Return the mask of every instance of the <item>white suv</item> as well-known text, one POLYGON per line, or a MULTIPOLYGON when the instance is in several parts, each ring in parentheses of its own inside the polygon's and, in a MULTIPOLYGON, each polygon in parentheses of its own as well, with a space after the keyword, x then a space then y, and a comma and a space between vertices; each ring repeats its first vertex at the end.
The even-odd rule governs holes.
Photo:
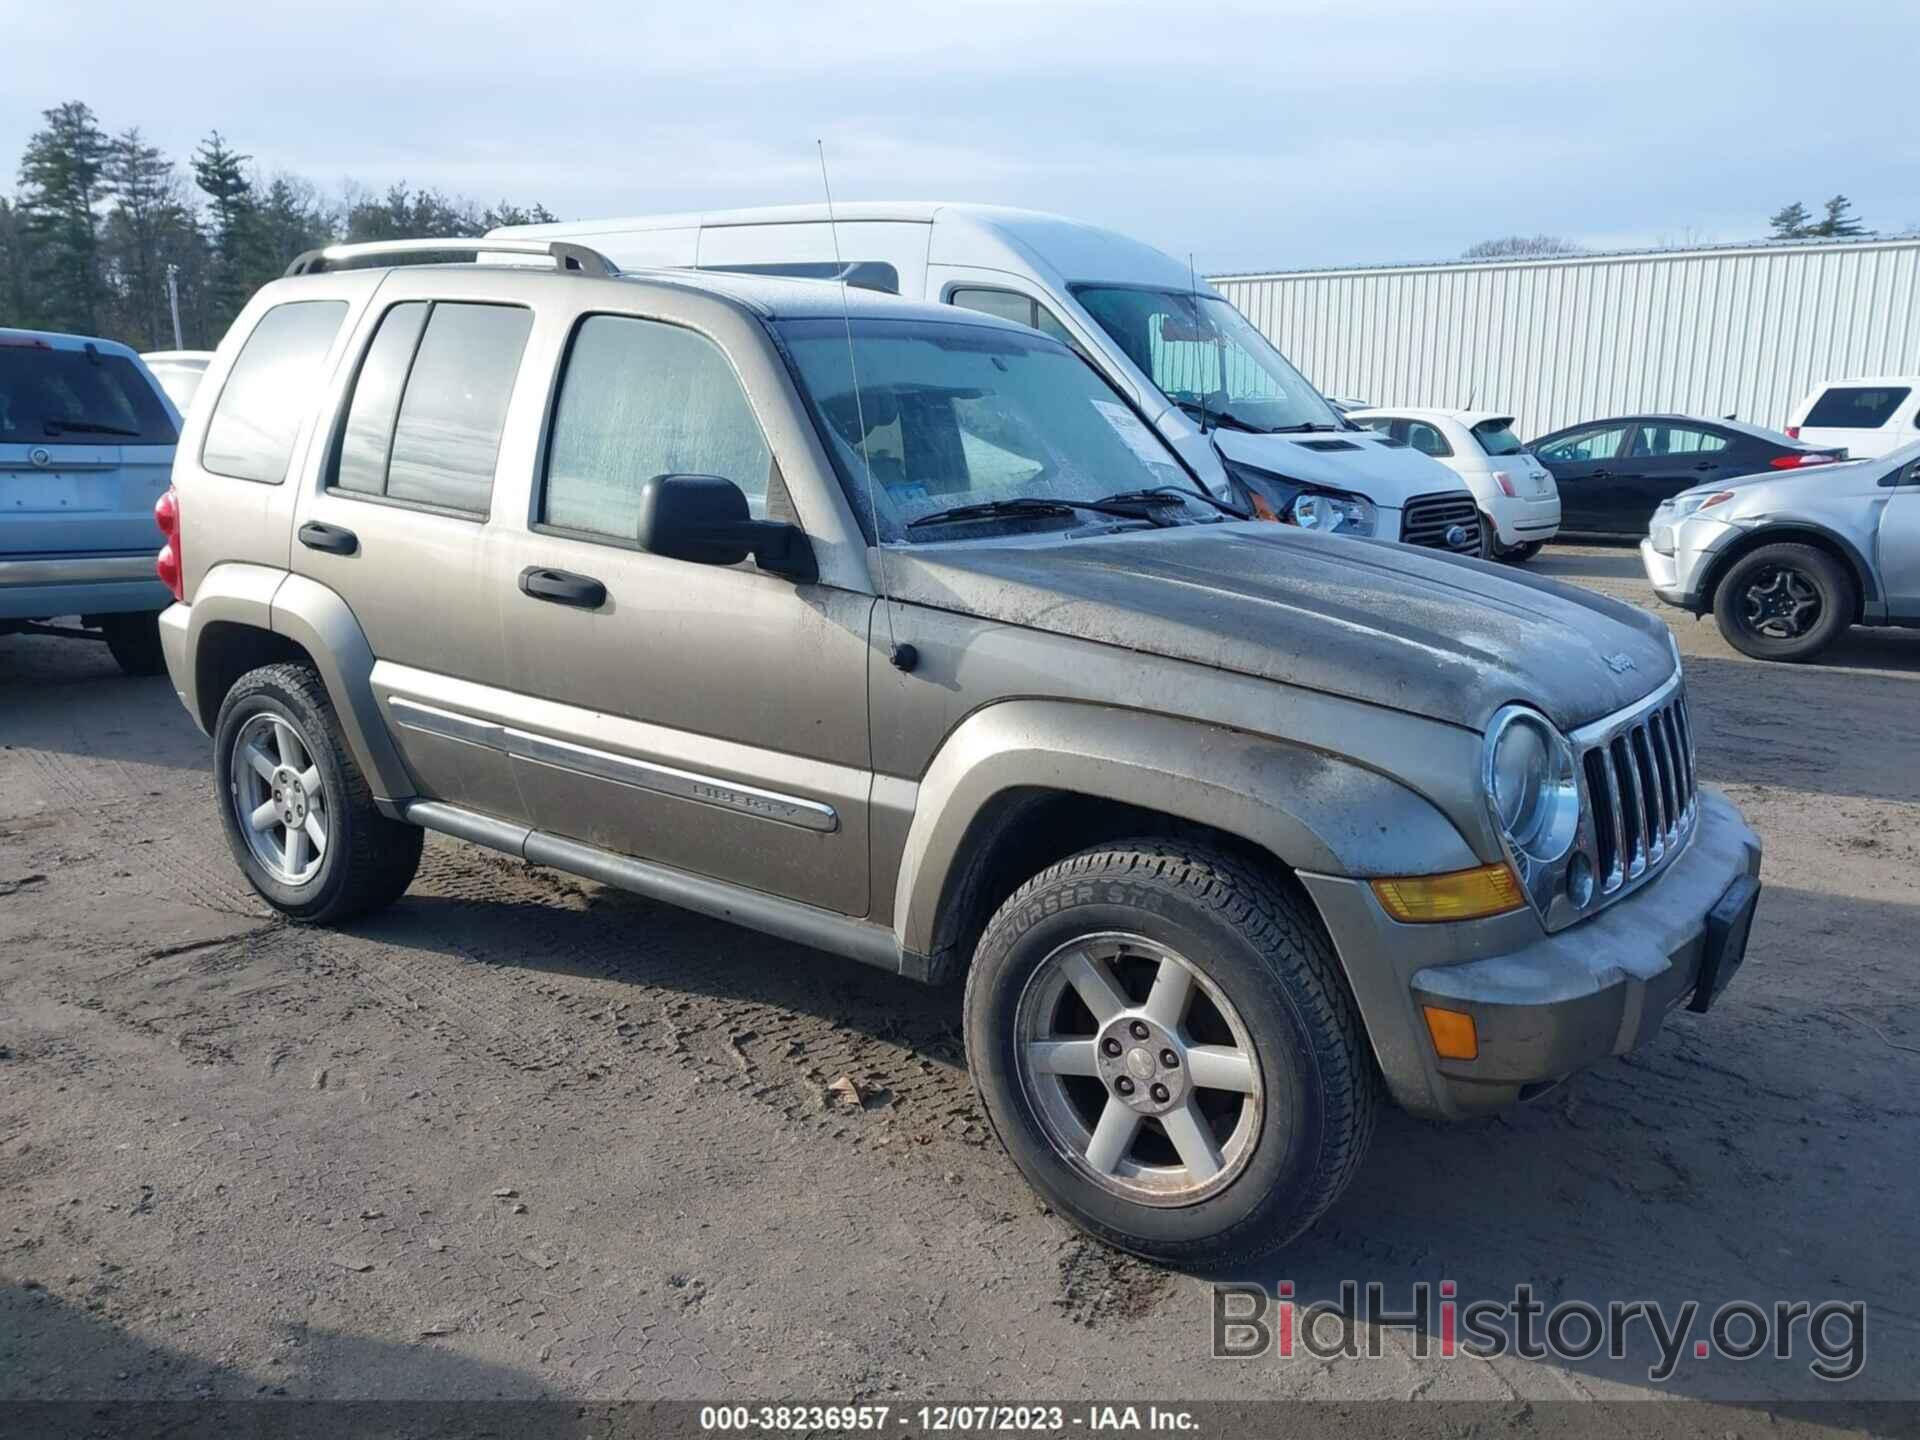
POLYGON ((1808 445, 1843 447, 1852 459, 1883 456, 1920 439, 1920 375, 1895 377, 1875 377, 1830 381, 1819 385, 1795 407, 1786 434, 1808 445))
POLYGON ((1454 470, 1471 491, 1482 514, 1487 557, 1516 562, 1530 560, 1560 529, 1561 507, 1557 485, 1551 473, 1530 454, 1512 430, 1513 416, 1483 411, 1404 407, 1362 409, 1346 412, 1350 421, 1382 432, 1454 470))

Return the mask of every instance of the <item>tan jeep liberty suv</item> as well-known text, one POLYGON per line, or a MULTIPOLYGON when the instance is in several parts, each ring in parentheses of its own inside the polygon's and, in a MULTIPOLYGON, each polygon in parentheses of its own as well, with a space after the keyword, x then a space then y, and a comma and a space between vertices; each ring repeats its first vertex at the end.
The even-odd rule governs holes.
POLYGON ((1169 1261, 1240 1259, 1289 1241, 1332 1204, 1364 1155, 1381 1092, 1417 1115, 1457 1118, 1530 1097, 1586 1065, 1645 1043, 1678 1005, 1704 1011, 1742 959, 1758 890, 1759 842, 1727 800, 1699 784, 1679 655, 1661 621, 1624 603, 1438 552, 1247 522, 1209 498, 1128 402, 1062 344, 1022 326, 819 281, 667 271, 626 274, 575 244, 418 242, 314 252, 252 298, 213 360, 159 512, 176 599, 160 625, 173 685, 214 746, 219 808, 237 863, 288 918, 338 924, 405 891, 427 828, 927 981, 964 977, 969 1066, 990 1120, 1025 1176, 1057 1209, 1105 1241, 1169 1261))

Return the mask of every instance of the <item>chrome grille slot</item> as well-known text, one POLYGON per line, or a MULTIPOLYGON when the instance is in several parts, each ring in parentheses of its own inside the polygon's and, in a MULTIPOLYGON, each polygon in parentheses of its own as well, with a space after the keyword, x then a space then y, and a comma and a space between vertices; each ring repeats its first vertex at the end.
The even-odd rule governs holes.
POLYGON ((1478 554, 1481 546, 1480 520, 1477 506, 1470 493, 1458 494, 1442 492, 1414 497, 1406 502, 1402 514, 1401 541, 1407 544, 1441 549, 1463 554, 1478 554), (1456 544, 1448 544, 1447 535, 1457 526, 1466 537, 1456 544))
POLYGON ((1678 854, 1697 816, 1697 795, 1691 732, 1684 696, 1677 682, 1641 708, 1586 728, 1577 736, 1590 825, 1588 839, 1600 896, 1612 896, 1678 854))

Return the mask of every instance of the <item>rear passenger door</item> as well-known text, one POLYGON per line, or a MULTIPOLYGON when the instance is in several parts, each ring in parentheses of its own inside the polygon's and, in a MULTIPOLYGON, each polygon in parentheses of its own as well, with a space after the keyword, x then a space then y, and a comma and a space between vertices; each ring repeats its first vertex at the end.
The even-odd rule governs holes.
POLYGON ((637 547, 639 487, 655 474, 696 473, 722 476, 740 486, 756 515, 791 517, 765 430, 726 351, 692 325, 649 315, 588 310, 566 332, 540 460, 511 547, 492 556, 487 600, 501 609, 510 712, 506 736, 515 778, 535 828, 628 855, 853 916, 867 914, 870 759, 866 690, 873 597, 760 571, 750 559, 731 567, 698 564, 646 552, 637 547))
POLYGON ((525 810, 504 753, 462 738, 460 725, 443 722, 469 686, 505 687, 511 676, 501 649, 497 600, 485 582, 497 458, 535 317, 531 307, 509 301, 499 277, 410 276, 401 269, 383 284, 357 330, 346 396, 320 454, 318 478, 295 517, 292 569, 341 595, 358 622, 377 661, 373 682, 397 744, 423 794, 507 818, 524 819, 525 810))
POLYGON ((1685 490, 1732 472, 1729 435, 1708 427, 1654 420, 1637 424, 1629 440, 1626 455, 1618 462, 1613 489, 1616 520, 1626 533, 1644 535, 1659 504, 1685 490))

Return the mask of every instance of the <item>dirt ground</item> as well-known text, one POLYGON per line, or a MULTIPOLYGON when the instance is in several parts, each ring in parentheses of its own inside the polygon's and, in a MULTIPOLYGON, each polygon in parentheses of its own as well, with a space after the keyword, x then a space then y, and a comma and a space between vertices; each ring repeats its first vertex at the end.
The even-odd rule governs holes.
MULTIPOLYGON (((858 1399, 1140 1397, 1724 1398, 1754 1412, 1836 1394, 1795 1359, 1685 1359, 1670 1380, 1649 1382, 1650 1347, 1580 1362, 1416 1358, 1408 1332, 1388 1331, 1383 1358, 1213 1360, 1207 1279, 1161 1271, 1091 1246, 1040 1206, 989 1138, 963 1068, 957 997, 435 837, 411 894, 390 912, 337 934, 279 925, 250 893, 225 850, 213 809, 208 750, 163 681, 122 679, 102 647, 21 635, 0 639, 0 1398, 502 1397, 858 1399), (846 1075, 866 1097, 849 1104, 828 1088, 846 1075)), ((1456 1281, 1463 1301, 1531 1284, 1543 1300, 1861 1300, 1868 1307, 1867 1364, 1849 1397, 1920 1396, 1920 996, 1920 635, 1856 632, 1815 667, 1760 666, 1730 651, 1711 626, 1669 612, 1687 659, 1703 778, 1728 790, 1766 840, 1766 886, 1746 969, 1711 1015, 1677 1014, 1644 1053, 1602 1064, 1527 1110, 1452 1129, 1385 1114, 1360 1179, 1322 1225, 1255 1277, 1314 1299, 1350 1277, 1403 1299, 1416 1282, 1456 1281)), ((1537 569, 1650 604, 1631 551, 1558 548, 1537 569)))

